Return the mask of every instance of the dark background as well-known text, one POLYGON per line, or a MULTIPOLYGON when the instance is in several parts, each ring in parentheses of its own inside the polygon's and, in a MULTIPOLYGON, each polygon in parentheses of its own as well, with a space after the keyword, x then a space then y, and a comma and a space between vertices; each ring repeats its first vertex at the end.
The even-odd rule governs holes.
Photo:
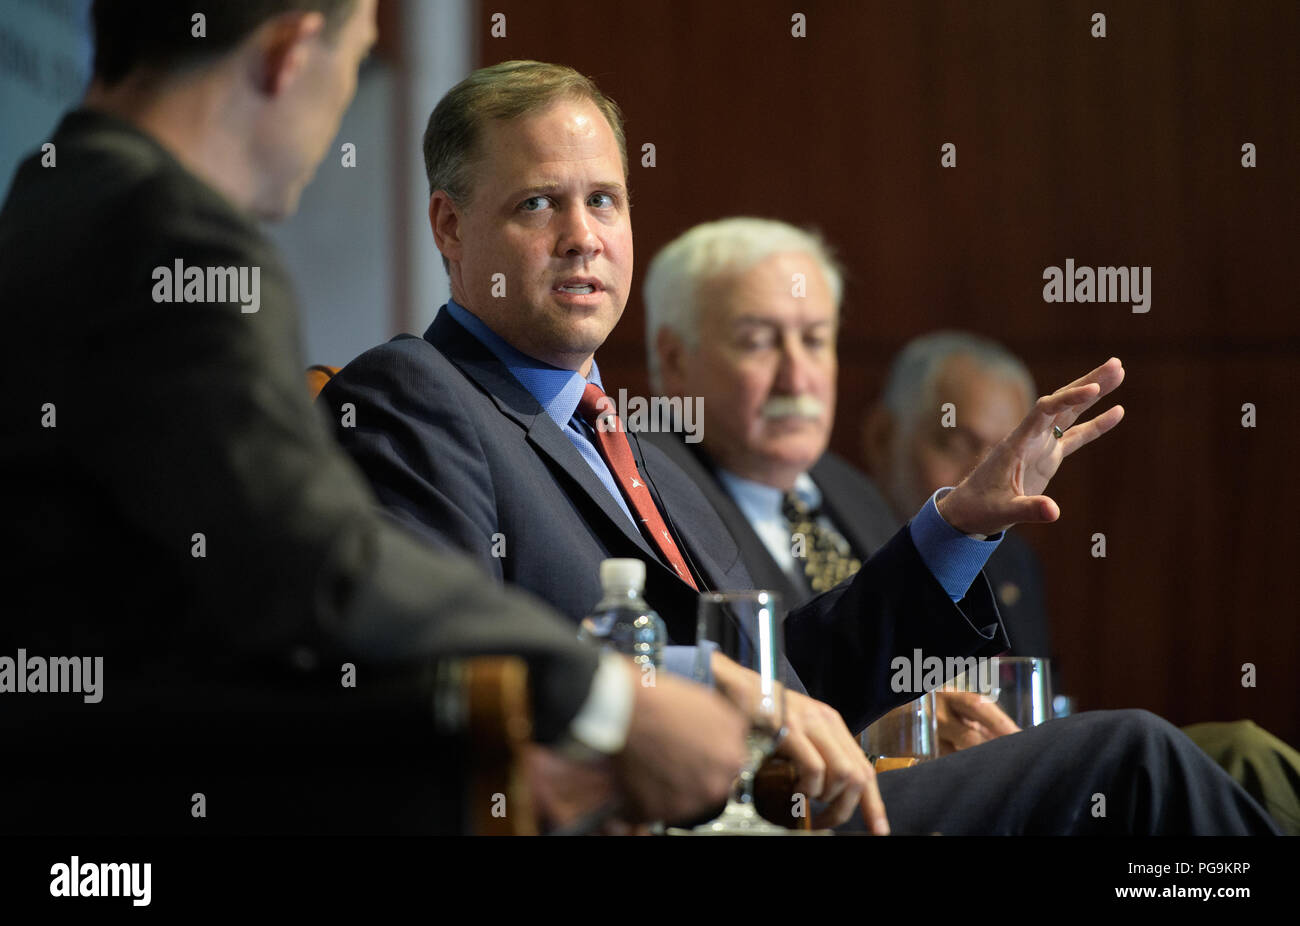
POLYGON ((1044 558, 1055 634, 1069 688, 1084 709, 1143 706, 1177 723, 1250 717, 1292 742, 1300 742, 1300 699, 1294 674, 1300 643, 1294 592, 1300 540, 1294 463, 1300 444, 1295 408, 1300 377, 1295 264, 1297 239, 1297 46, 1300 5, 1293 2, 765 2, 595 2, 591 0, 493 0, 477 8, 478 63, 525 57, 562 62, 592 76, 625 109, 639 272, 624 319, 599 355, 606 383, 646 392, 642 273, 659 247, 694 223, 735 214, 768 216, 822 228, 849 268, 840 356, 840 413, 833 448, 860 462, 860 411, 877 396, 891 355, 911 337, 945 326, 993 336, 1024 357, 1045 392, 1117 354, 1129 374, 1117 398, 1128 410, 1120 429, 1070 460, 1049 490, 1063 508, 1060 523, 1021 529, 1044 558), (1079 265, 1151 265, 1150 313, 1135 315, 1127 304, 1044 304, 1042 270, 1071 258, 1079 265), (939 168, 940 145, 957 144, 957 168, 939 168), (791 38, 791 13, 807 15, 807 38, 791 38), (489 37, 494 12, 507 14, 507 37, 489 37), (1106 13, 1107 37, 1090 36, 1092 12, 1106 13), (657 145, 657 167, 639 166, 644 142, 657 145), (1093 532, 1106 534, 1107 558, 1091 557, 1093 532), (1244 142, 1257 146, 1258 167, 1241 167, 1244 142), (1245 402, 1257 406, 1258 427, 1240 426, 1245 402), (1242 687, 1242 664, 1256 665, 1257 687, 1242 687))

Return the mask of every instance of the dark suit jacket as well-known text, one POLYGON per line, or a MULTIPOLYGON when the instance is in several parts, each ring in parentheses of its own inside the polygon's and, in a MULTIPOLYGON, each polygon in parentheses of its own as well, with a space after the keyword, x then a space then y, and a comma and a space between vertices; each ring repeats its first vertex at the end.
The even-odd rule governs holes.
POLYGON ((0 417, 0 468, 9 551, 0 561, 6 615, 0 623, 0 655, 103 657, 104 701, 90 706, 74 695, 0 694, 5 742, 28 778, 0 780, 7 801, 0 828, 191 831, 190 794, 208 791, 207 829, 444 829, 459 803, 455 787, 430 789, 457 757, 433 753, 430 677, 435 657, 476 652, 515 652, 529 658, 541 739, 564 730, 587 695, 597 659, 594 648, 577 644, 570 626, 536 603, 494 588, 463 558, 437 554, 383 518, 360 474, 333 442, 305 391, 295 303, 276 252, 254 223, 145 134, 110 116, 79 110, 67 116, 53 138, 58 166, 41 167, 38 154, 21 165, 0 215, 0 285, 6 318, 0 392, 12 413, 0 417), (153 270, 178 261, 186 267, 260 267, 261 308, 249 315, 237 303, 155 302, 153 270), (411 751, 413 788, 396 784, 387 765, 364 778, 360 765, 411 751), (234 799, 221 769, 236 775, 265 776, 234 799), (341 788, 316 803, 308 791, 333 772, 341 788), (179 769, 165 787, 135 786, 154 770, 179 769), (345 660, 358 666, 356 688, 340 685, 345 660), (201 533, 206 555, 191 555, 201 533))
MULTIPOLYGON (((358 357, 330 381, 319 398, 339 424, 335 435, 358 463, 394 516, 438 541, 467 551, 496 577, 531 590, 577 622, 599 601, 598 566, 606 557, 639 557, 647 562, 647 600, 664 618, 674 643, 693 643, 697 594, 664 564, 626 517, 555 422, 489 350, 445 312, 439 314, 422 339, 405 334, 358 357), (344 426, 344 403, 354 406, 355 426, 344 426)), ((976 655, 1005 648, 992 595, 983 581, 956 607, 922 563, 906 531, 898 531, 851 581, 790 612, 785 623, 788 656, 809 693, 837 707, 855 730, 908 696, 889 690, 889 661, 894 654, 976 655)), ((702 589, 742 589, 755 587, 735 541, 695 482, 656 447, 628 436, 639 468, 702 589)))
MULTIPOLYGON (((1043 600, 1041 570, 1036 554, 1018 534, 1008 531, 983 570, 994 592, 1013 655, 1051 656, 1050 633, 1043 600)), ((863 559, 882 547, 900 523, 871 478, 840 457, 828 451, 808 473, 823 493, 825 512, 849 542, 855 554, 863 559)), ((688 445, 676 434, 643 435, 641 439, 657 445, 696 481, 735 539, 751 576, 760 587, 776 589, 796 602, 810 596, 806 589, 797 588, 781 569, 732 497, 717 478, 715 465, 698 444, 688 445)))

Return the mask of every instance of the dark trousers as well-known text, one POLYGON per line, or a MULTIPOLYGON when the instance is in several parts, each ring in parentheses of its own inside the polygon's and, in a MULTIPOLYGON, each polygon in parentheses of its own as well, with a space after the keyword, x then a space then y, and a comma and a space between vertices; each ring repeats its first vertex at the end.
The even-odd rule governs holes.
MULTIPOLYGON (((1142 710, 1087 712, 1058 720, 906 769, 882 773, 878 779, 892 831, 897 834, 969 834, 1200 835, 1279 834, 1277 827, 1260 806, 1184 734, 1159 717, 1142 710)), ((852 827, 862 829, 860 817, 852 827)))

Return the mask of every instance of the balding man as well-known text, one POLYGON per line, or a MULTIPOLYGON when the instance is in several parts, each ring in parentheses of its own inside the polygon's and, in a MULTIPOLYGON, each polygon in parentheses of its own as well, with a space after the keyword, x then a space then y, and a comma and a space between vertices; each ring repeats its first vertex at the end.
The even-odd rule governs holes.
MULTIPOLYGON (((528 663, 536 739, 584 755, 595 749, 608 757, 596 777, 632 818, 699 812, 724 796, 743 757, 743 717, 720 697, 678 680, 645 690, 629 662, 578 643, 568 625, 536 600, 486 584, 464 557, 438 552, 378 514, 373 495, 322 425, 303 388, 296 308, 288 275, 257 222, 292 214, 354 93, 358 65, 376 39, 375 0, 207 0, 205 33, 196 40, 190 10, 172 0, 96 1, 94 77, 83 105, 66 115, 47 147, 20 166, 0 216, 0 287, 13 311, 7 314, 3 393, 16 411, 0 422, 0 478, 11 488, 3 510, 14 544, 0 560, 7 609, 0 630, 0 732, 15 757, 0 773, 5 833, 454 832, 461 823, 460 744, 434 738, 435 660, 484 653, 515 654, 528 663), (45 669, 83 660, 104 670, 74 678, 85 694, 63 691, 45 669)), ((536 751, 543 786, 566 780, 570 759, 536 751)))

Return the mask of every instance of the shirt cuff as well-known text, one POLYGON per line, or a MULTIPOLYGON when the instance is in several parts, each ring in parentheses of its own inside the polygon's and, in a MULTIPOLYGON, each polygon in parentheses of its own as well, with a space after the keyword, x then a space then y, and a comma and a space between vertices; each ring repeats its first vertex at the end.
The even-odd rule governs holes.
POLYGON ((909 524, 910 536, 922 560, 952 600, 956 602, 963 598, 1000 542, 1005 532, 1000 532, 980 541, 962 533, 947 523, 938 511, 936 502, 951 491, 953 487, 944 487, 936 492, 923 506, 909 524))
POLYGON ((570 724, 569 733, 572 740, 578 745, 601 755, 615 755, 623 749, 630 725, 635 695, 632 680, 628 672, 625 657, 611 651, 602 653, 586 700, 570 724))
POLYGON ((672 674, 690 679, 710 687, 713 686, 711 655, 717 648, 717 644, 711 641, 706 641, 701 645, 710 656, 697 664, 700 647, 671 645, 664 648, 663 667, 672 674))

